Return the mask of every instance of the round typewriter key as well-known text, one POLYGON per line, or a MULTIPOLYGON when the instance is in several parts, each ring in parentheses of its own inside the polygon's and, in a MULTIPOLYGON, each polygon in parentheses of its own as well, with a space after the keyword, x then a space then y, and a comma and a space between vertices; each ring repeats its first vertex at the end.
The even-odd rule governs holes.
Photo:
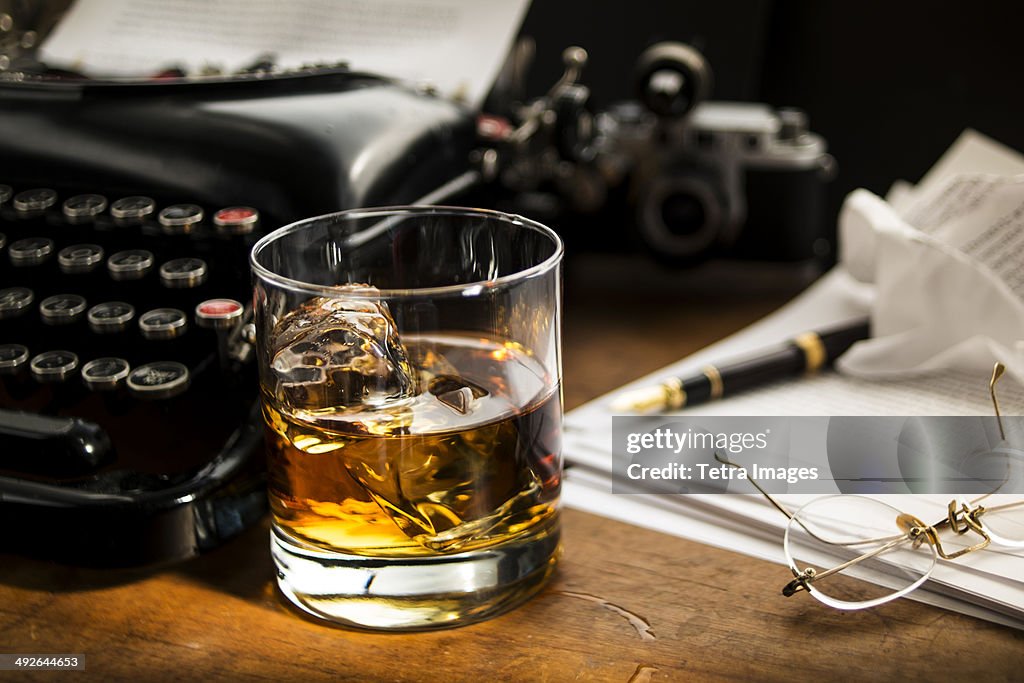
POLYGON ((39 307, 43 322, 49 325, 62 325, 74 323, 82 318, 87 308, 87 303, 84 297, 74 294, 59 294, 46 298, 41 302, 39 307))
POLYGON ((146 399, 164 399, 176 396, 184 392, 189 387, 190 377, 188 369, 181 363, 169 361, 160 361, 141 366, 131 371, 127 379, 127 385, 132 394, 139 398, 146 399))
POLYGON ((120 220, 140 220, 150 215, 155 211, 156 205, 153 199, 143 196, 131 196, 115 200, 110 207, 110 213, 113 218, 120 220))
POLYGON ((0 233, 0 249, 2 249, 6 246, 7 238, 6 240, 6 235, 2 233, 0 233))
POLYGON ((0 290, 0 319, 5 319, 14 318, 25 313, 34 301, 35 296, 32 290, 24 287, 13 287, 0 290))
POLYGON ((104 257, 104 250, 97 244, 76 244, 60 250, 57 257, 60 270, 67 274, 76 274, 92 272, 101 263, 104 257))
POLYGON ((77 369, 79 362, 77 355, 71 352, 62 350, 55 350, 42 353, 37 355, 31 360, 30 369, 33 376, 38 382, 61 382, 65 380, 77 369))
POLYGON ((87 319, 90 329, 97 334, 117 333, 125 330, 135 315, 135 310, 133 306, 124 302, 114 301, 97 304, 87 311, 87 319))
POLYGON ((36 212, 43 211, 53 206, 57 201, 58 197, 57 193, 53 189, 45 188, 37 188, 24 191, 14 196, 13 203, 13 207, 20 212, 36 212))
POLYGON ((230 299, 211 299, 201 303, 195 308, 196 322, 201 327, 219 330, 233 327, 241 318, 243 311, 243 306, 240 302, 230 299))
POLYGON ((107 268, 110 275, 114 280, 135 280, 143 278, 154 266, 155 258, 151 251, 140 249, 118 251, 107 259, 107 268))
POLYGON ((125 382, 130 373, 130 365, 125 359, 114 357, 106 357, 93 360, 82 366, 81 375, 83 382, 91 391, 110 391, 116 389, 125 382))
POLYGON ((252 207, 226 207, 216 212, 213 217, 213 222, 219 233, 230 235, 242 235, 252 233, 259 222, 259 212, 252 207))
POLYGON ((108 202, 104 196, 97 194, 80 194, 67 199, 62 206, 63 215, 72 221, 89 220, 106 210, 108 202))
POLYGON ((41 237, 30 237, 14 241, 8 249, 9 261, 16 266, 30 266, 37 265, 46 261, 52 253, 54 248, 54 243, 52 239, 41 237))
POLYGON ((177 204, 165 208, 158 214, 158 220, 165 232, 175 234, 188 234, 202 221, 204 214, 202 208, 194 204, 177 204))
POLYGON ((13 192, 12 188, 8 185, 0 184, 0 206, 10 200, 13 192))
POLYGON ((16 375, 26 367, 29 357, 29 351, 27 347, 19 344, 4 344, 0 346, 0 375, 16 375))
POLYGON ((176 339, 185 333, 187 329, 187 319, 185 313, 179 309, 169 308, 161 308, 148 311, 139 317, 139 326, 142 334, 146 339, 155 340, 163 340, 176 339))
POLYGON ((208 272, 206 262, 201 259, 192 257, 172 259, 160 267, 159 272, 161 283, 166 287, 180 289, 197 287, 206 281, 208 272))

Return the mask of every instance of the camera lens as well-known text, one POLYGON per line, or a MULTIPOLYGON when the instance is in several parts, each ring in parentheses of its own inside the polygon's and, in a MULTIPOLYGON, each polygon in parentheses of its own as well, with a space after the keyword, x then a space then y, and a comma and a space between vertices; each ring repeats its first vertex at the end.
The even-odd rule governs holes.
POLYGON ((669 233, 678 236, 691 236, 698 233, 706 223, 706 216, 703 205, 699 199, 692 194, 682 193, 676 193, 665 198, 661 206, 662 220, 669 233))
POLYGON ((723 228, 723 220, 726 214, 723 203, 711 182, 706 181, 698 172, 661 178, 651 183, 640 202, 637 224, 639 235, 655 255, 666 261, 679 264, 696 262, 706 257, 719 241, 723 228))

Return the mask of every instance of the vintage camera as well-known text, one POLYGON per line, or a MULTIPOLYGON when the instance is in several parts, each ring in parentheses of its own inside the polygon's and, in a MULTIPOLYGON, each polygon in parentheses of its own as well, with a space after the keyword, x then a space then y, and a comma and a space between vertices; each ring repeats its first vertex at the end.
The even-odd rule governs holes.
POLYGON ((796 109, 774 109, 765 104, 707 101, 712 81, 711 67, 697 50, 680 43, 661 43, 648 48, 636 62, 636 98, 595 113, 588 106, 589 90, 578 82, 587 55, 581 48, 571 48, 564 53, 565 73, 546 95, 520 107, 512 116, 513 125, 502 131, 499 124, 484 121, 483 132, 498 141, 494 175, 515 194, 510 208, 545 218, 563 230, 570 247, 601 244, 620 249, 624 241, 640 243, 661 260, 682 266, 716 256, 775 261, 810 261, 827 259, 831 251, 824 218, 826 182, 834 176, 835 164, 822 137, 809 131, 806 114, 796 109), (600 236, 594 226, 599 220, 632 227, 628 236, 619 229, 600 236))

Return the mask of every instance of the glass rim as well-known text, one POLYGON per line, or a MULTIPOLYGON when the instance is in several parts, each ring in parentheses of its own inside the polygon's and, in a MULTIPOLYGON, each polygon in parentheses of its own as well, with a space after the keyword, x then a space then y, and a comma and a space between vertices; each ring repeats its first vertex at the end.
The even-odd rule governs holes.
POLYGON ((338 296, 341 285, 319 285, 288 277, 272 271, 259 262, 259 255, 268 247, 282 238, 308 227, 317 222, 332 219, 386 218, 403 215, 451 215, 489 217, 499 222, 531 229, 550 239, 554 246, 554 252, 541 262, 513 273, 490 279, 457 284, 418 288, 381 289, 373 288, 372 292, 345 291, 346 298, 371 300, 420 296, 464 295, 471 290, 474 296, 481 291, 496 289, 542 275, 557 267, 564 255, 564 242, 554 230, 536 221, 522 216, 489 209, 438 205, 396 205, 350 209, 302 219, 281 227, 262 237, 251 249, 249 261, 254 275, 273 284, 316 296, 338 296))

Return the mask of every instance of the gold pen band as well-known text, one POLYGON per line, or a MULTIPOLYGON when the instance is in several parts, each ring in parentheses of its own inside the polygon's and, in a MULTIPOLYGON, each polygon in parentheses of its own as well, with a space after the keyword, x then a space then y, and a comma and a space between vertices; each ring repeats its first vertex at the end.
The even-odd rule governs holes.
POLYGON ((724 391, 724 387, 722 378, 718 368, 713 365, 709 365, 702 368, 702 372, 709 382, 710 386, 710 400, 716 400, 722 398, 724 391))
POLYGON ((826 349, 819 335, 814 332, 806 332, 799 335, 793 339, 793 343, 797 345, 803 352, 805 357, 805 369, 807 373, 813 373, 823 367, 826 361, 826 349))
POLYGON ((686 393, 681 379, 675 377, 667 379, 663 382, 662 387, 665 393, 665 399, 666 407, 671 410, 678 410, 685 406, 687 399, 686 393))

